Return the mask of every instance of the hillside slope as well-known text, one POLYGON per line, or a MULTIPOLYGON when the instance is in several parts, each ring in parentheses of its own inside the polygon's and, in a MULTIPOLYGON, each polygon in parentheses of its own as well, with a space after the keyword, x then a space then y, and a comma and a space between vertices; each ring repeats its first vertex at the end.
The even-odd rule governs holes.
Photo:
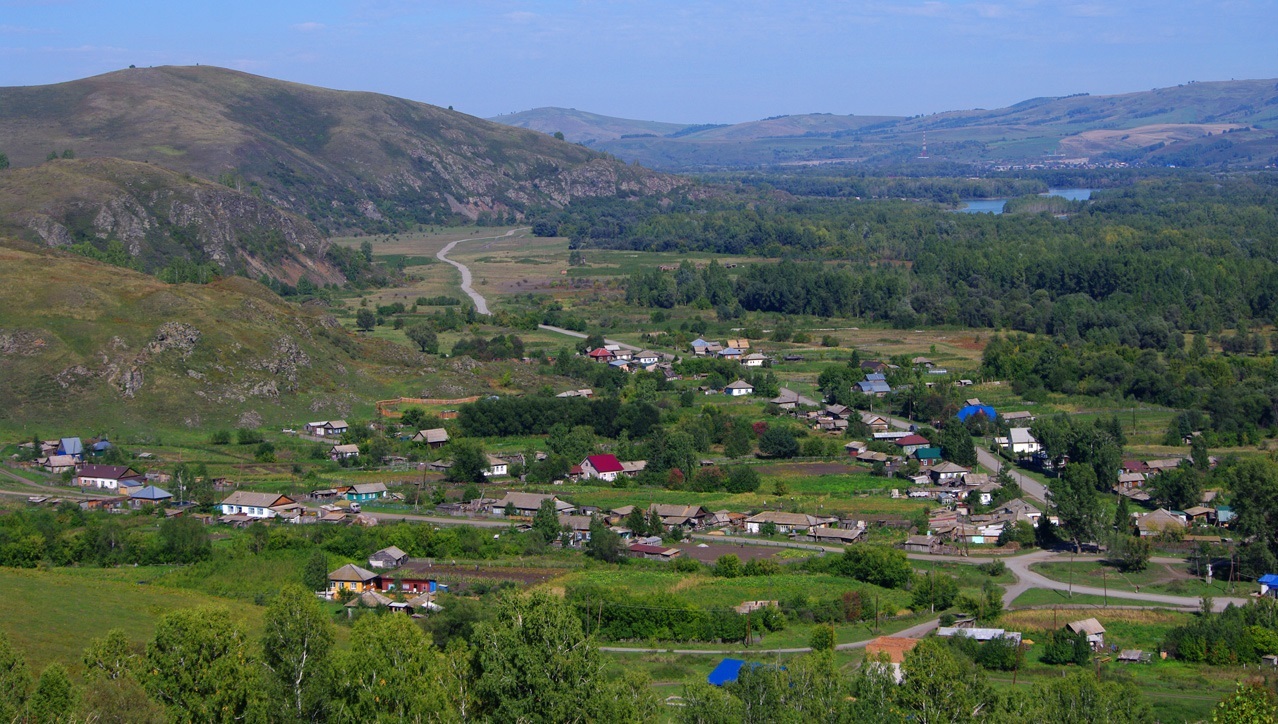
POLYGON ((77 157, 104 156, 154 163, 254 192, 283 209, 306 216, 330 232, 353 226, 375 229, 490 214, 510 216, 536 204, 564 204, 573 198, 666 193, 685 181, 627 165, 605 155, 531 131, 512 128, 434 106, 378 94, 329 90, 209 66, 169 67, 129 69, 55 85, 0 88, 0 138, 15 167, 40 164, 50 151, 72 150, 77 157))
POLYGON ((111 240, 120 242, 140 269, 154 273, 173 263, 216 264, 224 274, 245 273, 254 278, 264 274, 294 284, 304 275, 317 284, 342 283, 343 275, 324 259, 328 243, 313 224, 250 195, 221 185, 147 164, 106 158, 50 161, 37 166, 0 172, 0 228, 55 247, 88 242, 103 250, 111 240))
POLYGON ((45 429, 77 423, 104 429, 114 426, 236 425, 244 414, 251 423, 296 421, 309 416, 342 416, 388 392, 393 379, 408 381, 433 368, 429 360, 405 347, 363 338, 347 331, 323 312, 284 302, 258 283, 232 276, 209 284, 165 284, 147 275, 20 242, 0 240, 0 365, 5 383, 0 386, 0 427, 30 426, 45 429))
POLYGON ((664 136, 677 133, 690 126, 685 124, 617 118, 579 110, 554 107, 544 107, 495 117, 487 120, 506 125, 538 131, 547 134, 562 132, 568 141, 590 145, 599 141, 619 139, 624 136, 649 135, 664 136))

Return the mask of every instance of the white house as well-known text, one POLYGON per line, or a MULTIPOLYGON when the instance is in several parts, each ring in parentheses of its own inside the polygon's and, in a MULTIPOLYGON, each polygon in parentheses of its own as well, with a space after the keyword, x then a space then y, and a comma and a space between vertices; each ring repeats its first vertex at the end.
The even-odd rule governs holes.
POLYGON ((118 489, 122 481, 143 481, 143 475, 126 466, 89 464, 78 466, 75 482, 82 487, 94 487, 99 489, 114 490, 118 489))
POLYGON ((746 533, 758 534, 764 525, 771 523, 775 525, 778 533, 806 532, 814 528, 824 527, 838 520, 831 518, 822 518, 805 514, 776 511, 766 511, 745 519, 746 533))
POLYGON ((274 518, 278 514, 275 508, 290 505, 296 502, 287 496, 274 493, 243 491, 236 491, 219 504, 223 515, 244 515, 252 518, 267 519, 274 518))
POLYGON ((509 474, 509 465, 507 461, 493 455, 486 455, 489 467, 484 470, 484 475, 488 477, 499 476, 504 476, 509 474))
POLYGON ((1012 454, 1017 455, 1031 455, 1042 450, 1041 444, 1030 433, 1030 429, 1025 427, 1017 427, 1015 428, 1010 428, 1007 440, 1007 447, 1012 454))
POLYGON ((741 364, 747 367, 763 367, 767 360, 767 357, 760 353, 752 353, 741 358, 741 364))
POLYGON ((358 445, 352 444, 340 444, 332 446, 329 455, 332 460, 337 461, 348 458, 358 458, 360 453, 358 445))
POLYGON ((634 355, 634 360, 642 366, 648 366, 653 365, 659 362, 662 356, 658 353, 650 350, 643 350, 634 355))
POLYGON ((731 396, 746 396, 752 394, 754 390, 753 386, 742 380, 738 380, 724 387, 725 393, 731 396))
POLYGON ((344 420, 331 420, 327 421, 319 421, 307 423, 305 427, 305 432, 312 435, 324 437, 325 436, 339 436, 348 431, 348 423, 344 420))

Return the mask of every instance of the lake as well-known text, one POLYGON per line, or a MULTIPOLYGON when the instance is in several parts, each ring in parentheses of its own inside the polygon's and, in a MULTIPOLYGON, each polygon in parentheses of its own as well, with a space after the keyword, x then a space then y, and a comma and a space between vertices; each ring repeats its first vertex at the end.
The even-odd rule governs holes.
MULTIPOLYGON (((964 202, 956 211, 963 213, 985 213, 1002 214, 1008 198, 997 198, 995 199, 976 199, 964 202)), ((1090 200, 1093 189, 1071 188, 1069 189, 1051 189, 1040 196, 1059 196, 1072 201, 1081 201, 1090 200)))

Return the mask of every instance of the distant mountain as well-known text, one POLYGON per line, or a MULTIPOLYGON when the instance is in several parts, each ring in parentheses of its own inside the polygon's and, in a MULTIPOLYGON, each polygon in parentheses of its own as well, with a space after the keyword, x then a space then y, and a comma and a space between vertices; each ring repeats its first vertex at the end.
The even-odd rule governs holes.
POLYGON ((148 164, 109 158, 54 160, 32 167, 0 172, 0 229, 55 248, 87 242, 102 250, 112 241, 118 242, 138 268, 153 274, 175 263, 215 264, 224 275, 240 273, 256 278, 264 274, 294 285, 304 275, 317 284, 342 283, 344 275, 324 258, 329 244, 311 222, 283 211, 254 196, 222 185, 148 164))
POLYGON ((519 130, 434 106, 378 94, 329 90, 208 66, 129 69, 55 85, 0 88, 0 147, 17 167, 36 166, 50 153, 70 149, 78 157, 111 157, 150 163, 216 181, 256 195, 286 211, 305 216, 330 233, 344 228, 389 229, 411 222, 438 223, 462 217, 516 217, 533 205, 566 203, 574 198, 670 192, 685 181, 624 164, 597 152, 535 132, 519 130))
POLYGON ((657 135, 662 136, 676 133, 690 126, 685 124, 617 118, 577 110, 553 107, 544 107, 495 117, 488 120, 506 125, 538 131, 546 134, 563 133, 567 141, 589 145, 602 141, 619 139, 624 136, 657 135))
MULTIPOLYGON (((1033 98, 1003 109, 955 111, 907 118, 889 116, 791 115, 723 126, 686 126, 664 134, 607 135, 601 125, 576 128, 578 138, 596 137, 592 147, 658 169, 681 170, 852 162, 873 166, 912 162, 922 155, 925 138, 929 158, 971 164, 1009 163, 1022 164, 1065 158, 1165 165, 1213 166, 1218 165, 1261 166, 1278 160, 1278 82, 1273 79, 1193 83, 1150 91, 1106 96, 1079 95, 1056 98, 1033 98)), ((539 116, 554 118, 556 109, 538 109, 539 116)), ((629 128, 641 128, 645 122, 628 120, 629 128)), ((493 119, 502 122, 524 114, 514 114, 493 119)), ((593 115, 574 111, 583 120, 593 115)))

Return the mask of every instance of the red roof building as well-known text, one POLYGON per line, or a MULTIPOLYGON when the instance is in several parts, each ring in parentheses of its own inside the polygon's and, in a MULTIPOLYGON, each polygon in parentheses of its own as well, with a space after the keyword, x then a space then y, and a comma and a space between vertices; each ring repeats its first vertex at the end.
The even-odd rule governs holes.
POLYGON ((603 347, 599 347, 589 352, 588 355, 591 359, 600 362, 607 362, 612 360, 616 357, 612 352, 603 347))
POLYGON ((602 454, 587 457, 581 465, 583 472, 588 474, 592 471, 597 474, 614 473, 622 472, 624 468, 616 456, 611 454, 602 454))
POLYGON ((894 441, 897 445, 902 447, 913 446, 927 446, 931 443, 925 438, 916 434, 912 434, 904 437, 899 438, 894 441))

